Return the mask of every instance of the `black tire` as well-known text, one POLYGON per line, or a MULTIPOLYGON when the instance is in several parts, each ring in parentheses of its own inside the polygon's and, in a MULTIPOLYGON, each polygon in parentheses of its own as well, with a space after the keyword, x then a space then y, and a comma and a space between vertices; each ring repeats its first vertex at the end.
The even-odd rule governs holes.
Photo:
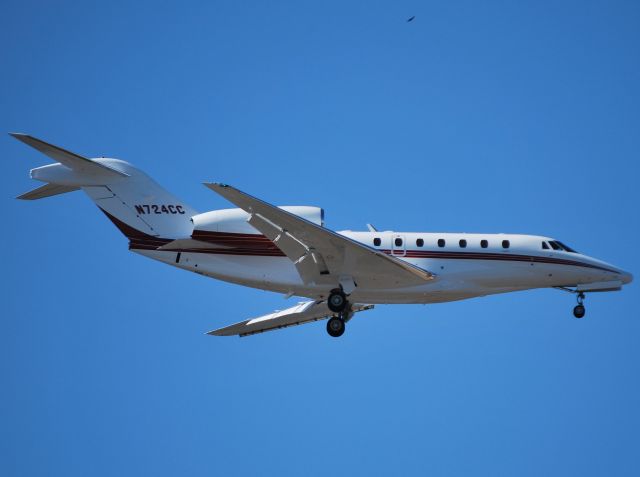
POLYGON ((327 300, 328 307, 331 311, 335 313, 339 313, 345 310, 347 306, 347 298, 345 294, 340 290, 336 289, 331 291, 327 300))
POLYGON ((345 331, 346 327, 344 321, 337 317, 333 317, 327 321, 327 331, 330 336, 335 337, 339 337, 343 335, 345 331))
POLYGON ((580 304, 576 306, 575 306, 573 310, 574 317, 580 319, 578 318, 582 318, 585 316, 586 310, 584 306, 580 304))

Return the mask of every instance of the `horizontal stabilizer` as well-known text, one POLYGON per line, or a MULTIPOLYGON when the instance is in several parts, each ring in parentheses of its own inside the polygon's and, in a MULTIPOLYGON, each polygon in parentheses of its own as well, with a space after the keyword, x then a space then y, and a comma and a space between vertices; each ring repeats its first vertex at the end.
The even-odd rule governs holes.
POLYGON ((46 184, 42 186, 27 192, 17 197, 17 199, 26 200, 33 200, 40 199, 73 191, 81 189, 79 187, 71 186, 67 186, 52 184, 46 184))
POLYGON ((128 177, 129 175, 125 173, 77 154, 58 147, 26 134, 16 133, 8 133, 13 137, 44 154, 56 161, 77 172, 92 171, 98 171, 104 174, 122 177, 128 177))
MULTIPOLYGON (((336 314, 328 309, 326 301, 315 302, 310 301, 300 303, 293 307, 256 318, 244 321, 222 328, 208 332, 209 335, 224 336, 232 336, 234 335, 245 336, 288 327, 328 318, 336 314)), ((352 313, 373 309, 374 305, 359 304, 352 305, 352 313)))

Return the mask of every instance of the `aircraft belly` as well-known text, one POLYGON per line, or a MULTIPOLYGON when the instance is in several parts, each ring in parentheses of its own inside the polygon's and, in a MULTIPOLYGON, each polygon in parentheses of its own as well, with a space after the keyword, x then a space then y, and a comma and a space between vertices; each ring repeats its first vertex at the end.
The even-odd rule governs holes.
POLYGON ((557 286, 564 283, 579 280, 590 282, 601 279, 602 273, 592 269, 567 265, 543 263, 532 261, 488 260, 442 259, 431 259, 429 260, 420 260, 415 264, 433 272, 442 278, 446 277, 450 287, 458 288, 454 285, 459 282, 459 288, 511 290, 516 290, 557 286))
POLYGON ((432 288, 427 284, 426 288, 428 292, 438 285, 443 285, 448 290, 476 296, 537 288, 573 285, 580 283, 590 283, 611 278, 611 273, 592 268, 562 264, 544 263, 537 261, 481 260, 467 260, 463 259, 449 260, 415 260, 416 265, 436 273, 441 280, 435 280, 432 288))
MULTIPOLYGON (((351 295, 352 302, 377 304, 386 303, 434 303, 454 301, 489 295, 536 288, 573 285, 601 279, 596 272, 581 270, 579 267, 522 261, 472 260, 460 259, 406 259, 411 263, 435 274, 437 278, 419 286, 401 289, 373 290, 358 288, 351 295)), ((225 281, 255 288, 316 299, 326 293, 326 286, 304 285, 295 266, 287 257, 259 256, 249 256, 226 254, 182 252, 179 258, 177 252, 153 250, 132 250, 137 253, 189 271, 225 281)))
POLYGON ((193 272, 229 282, 241 284, 261 289, 287 292, 293 287, 302 286, 302 282, 292 262, 287 257, 262 257, 220 254, 181 252, 179 259, 177 252, 170 252, 151 250, 133 250, 137 253, 193 272))
POLYGON ((411 263, 436 274, 436 279, 422 286, 401 290, 372 291, 356 290, 353 299, 359 302, 374 303, 436 303, 460 300, 489 295, 538 288, 552 287, 575 279, 577 267, 520 261, 475 260, 455 259, 408 259, 411 263))

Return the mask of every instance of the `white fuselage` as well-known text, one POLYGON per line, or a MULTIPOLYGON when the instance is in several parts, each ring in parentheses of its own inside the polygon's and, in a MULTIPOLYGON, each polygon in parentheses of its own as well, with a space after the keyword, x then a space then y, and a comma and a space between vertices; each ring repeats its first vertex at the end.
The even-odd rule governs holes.
POLYGON ((44 184, 19 196, 22 200, 36 200, 82 189, 129 241, 130 250, 156 260, 203 275, 245 286, 313 299, 283 311, 234 324, 211 332, 217 335, 247 335, 328 318, 327 330, 332 337, 341 336, 354 313, 372 308, 373 304, 446 302, 499 293, 538 288, 560 287, 579 294, 574 316, 581 319, 586 312, 582 302, 585 292, 618 290, 633 279, 630 274, 611 265, 576 252, 560 242, 541 236, 498 234, 424 233, 379 232, 371 227, 369 232, 335 232, 324 227, 324 210, 311 206, 274 206, 226 184, 209 182, 203 185, 238 207, 200 213, 163 188, 145 173, 125 161, 107 158, 89 159, 25 134, 12 133, 15 138, 54 159, 55 163, 32 169, 29 175, 44 184))
MULTIPOLYGON (((342 231, 343 235, 436 274, 436 279, 420 286, 402 289, 372 290, 357 288, 349 298, 355 302, 370 303, 431 303, 451 301, 493 294, 537 288, 566 287, 605 282, 625 284, 631 281, 631 275, 609 264, 582 254, 550 248, 551 238, 538 236, 499 234, 366 232, 342 231)), ((316 299, 326 298, 330 289, 325 286, 304 285, 292 261, 277 250, 264 248, 264 237, 258 234, 243 234, 241 247, 228 246, 181 252, 131 249, 148 257, 191 271, 218 279, 255 288, 316 299)))

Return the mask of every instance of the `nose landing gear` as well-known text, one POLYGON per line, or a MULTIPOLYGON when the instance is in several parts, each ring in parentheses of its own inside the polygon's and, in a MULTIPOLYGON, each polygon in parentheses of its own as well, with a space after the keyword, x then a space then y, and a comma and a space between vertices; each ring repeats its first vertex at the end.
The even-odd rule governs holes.
POLYGON ((577 298, 577 305, 574 307, 573 312, 574 317, 579 319, 584 317, 586 313, 585 307, 583 303, 585 298, 584 292, 578 291, 577 287, 573 289, 569 287, 558 287, 554 287, 555 288, 567 292, 571 293, 576 294, 577 298))
POLYGON ((573 311, 574 317, 579 319, 584 317, 586 312, 585 306, 583 305, 584 297, 585 299, 584 293, 580 292, 577 296, 577 300, 578 304, 574 307, 573 311))

